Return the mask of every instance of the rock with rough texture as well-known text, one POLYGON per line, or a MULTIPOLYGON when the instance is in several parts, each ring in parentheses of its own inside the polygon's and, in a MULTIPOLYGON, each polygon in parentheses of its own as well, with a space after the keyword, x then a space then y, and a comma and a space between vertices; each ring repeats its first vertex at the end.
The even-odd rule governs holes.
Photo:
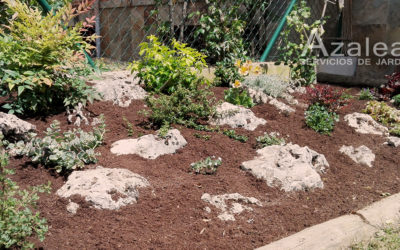
POLYGON ((289 115, 291 113, 295 112, 295 109, 292 108, 284 103, 277 100, 278 99, 273 98, 269 103, 279 110, 279 112, 285 114, 285 115, 289 115))
POLYGON ((247 90, 249 95, 252 99, 254 103, 259 104, 268 103, 268 102, 271 98, 266 94, 263 91, 254 89, 252 88, 248 88, 247 90))
POLYGON ((363 145, 355 149, 353 146, 342 146, 339 151, 344 154, 350 157, 356 163, 365 165, 369 167, 372 167, 372 163, 375 159, 375 154, 367 147, 363 145))
POLYGON ((400 145, 400 137, 396 137, 390 136, 392 137, 388 137, 388 145, 395 147, 399 147, 400 145))
POLYGON ((72 202, 70 202, 67 206, 67 208, 66 208, 68 212, 72 214, 76 214, 78 209, 79 209, 79 204, 72 202))
POLYGON ((151 159, 155 159, 162 155, 175 153, 179 149, 184 147, 187 143, 187 142, 178 129, 171 129, 164 138, 161 138, 157 135, 146 135, 136 139, 126 139, 118 141, 112 144, 111 151, 114 154, 119 155, 136 154, 144 158, 151 159))
POLYGON ((279 187, 286 192, 293 191, 306 190, 316 188, 323 188, 323 183, 321 179, 320 174, 325 172, 329 165, 324 155, 318 153, 306 147, 301 147, 298 145, 288 144, 286 145, 276 145, 266 147, 257 151, 258 155, 252 160, 242 163, 242 169, 247 170, 257 178, 265 180, 268 186, 275 187, 279 187))
POLYGON ((115 71, 113 72, 104 72, 101 76, 102 80, 93 80, 89 81, 93 84, 93 86, 96 90, 103 95, 104 100, 108 101, 112 101, 114 105, 117 105, 121 107, 128 107, 131 103, 132 100, 141 100, 145 98, 147 94, 145 90, 138 85, 138 80, 134 80, 134 76, 133 76, 127 71, 115 71))
POLYGON ((243 107, 237 106, 230 103, 225 102, 218 106, 216 111, 216 115, 210 119, 210 124, 215 126, 228 125, 233 128, 243 128, 252 131, 256 129, 259 125, 263 125, 267 123, 264 119, 256 117, 252 111, 243 107))
POLYGON ((0 132, 2 132, 5 137, 9 140, 24 140, 29 139, 27 135, 31 132, 35 132, 36 128, 35 126, 27 122, 20 119, 14 115, 1 112, 0 113, 0 132))
MULTIPOLYGON (((218 216, 219 219, 225 221, 235 221, 234 215, 238 215, 245 211, 253 211, 253 208, 242 204, 255 205, 262 206, 261 202, 257 199, 253 197, 247 197, 243 196, 238 193, 218 195, 213 196, 207 193, 204 193, 201 198, 202 200, 209 203, 218 209, 220 212, 218 216)), ((207 207, 211 213, 210 207, 207 207)))
POLYGON ((148 180, 126 169, 114 169, 99 167, 95 169, 80 171, 75 171, 68 177, 68 181, 57 191, 57 195, 64 198, 70 197, 74 195, 79 195, 83 197, 97 209, 105 209, 114 210, 126 205, 137 202, 139 195, 138 189, 149 186, 148 180))
POLYGON ((345 116, 344 119, 348 124, 350 127, 355 128, 356 132, 363 134, 388 135, 388 129, 385 127, 376 122, 371 116, 367 114, 357 113, 353 113, 345 116))

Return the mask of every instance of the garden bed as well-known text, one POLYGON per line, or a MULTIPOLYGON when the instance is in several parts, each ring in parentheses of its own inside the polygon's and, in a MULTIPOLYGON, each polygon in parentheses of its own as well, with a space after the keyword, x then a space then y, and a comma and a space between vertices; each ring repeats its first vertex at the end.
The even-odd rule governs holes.
MULTIPOLYGON (((307 127, 304 116, 305 108, 295 105, 296 112, 286 116, 269 104, 260 104, 251 109, 257 117, 265 119, 268 123, 259 126, 253 131, 235 129, 238 134, 246 135, 249 139, 245 144, 221 134, 210 132, 200 132, 180 126, 176 126, 187 141, 187 145, 175 154, 161 156, 154 160, 148 160, 136 155, 116 156, 110 152, 111 144, 119 140, 128 138, 127 127, 122 117, 126 117, 133 125, 133 138, 147 134, 155 134, 154 130, 146 129, 146 119, 137 112, 145 108, 144 101, 133 101, 128 108, 113 106, 111 102, 97 102, 85 108, 94 117, 104 113, 107 127, 105 145, 98 149, 101 155, 97 164, 87 167, 92 168, 98 166, 127 169, 146 178, 150 184, 150 188, 141 189, 138 204, 132 204, 115 211, 94 209, 80 197, 73 197, 71 200, 81 205, 76 215, 67 212, 66 207, 69 201, 56 195, 56 191, 64 184, 66 178, 40 166, 34 167, 27 158, 11 159, 10 167, 17 169, 17 174, 11 177, 23 187, 52 182, 52 194, 42 195, 37 205, 42 217, 48 219, 49 231, 44 242, 36 242, 36 247, 42 247, 46 249, 74 249, 157 248, 170 249, 174 248, 207 249, 225 248, 234 249, 250 249, 264 245, 299 231, 305 228, 360 209, 386 195, 400 192, 400 165, 399 161, 400 149, 382 144, 387 141, 384 136, 359 134, 342 119, 346 113, 361 112, 365 107, 366 101, 352 99, 349 106, 339 112, 340 118, 331 136, 322 135, 307 127), (240 169, 241 163, 253 159, 256 155, 256 137, 272 131, 278 132, 289 142, 310 148, 325 156, 330 166, 321 177, 324 183, 323 189, 285 193, 277 188, 268 187, 265 182, 240 169), (230 193, 239 193, 244 196, 254 197, 261 201, 262 206, 255 206, 253 212, 244 212, 233 221, 221 221, 214 207, 209 214, 203 209, 210 204, 204 202, 201 198, 204 193, 215 195, 230 193), (357 164, 338 150, 344 145, 366 146, 374 152, 376 157, 372 168, 357 164), (215 175, 196 175, 189 172, 190 164, 213 155, 223 158, 223 162, 215 175), (194 137, 196 133, 210 136, 210 140, 194 137)), ((44 119, 31 119, 27 121, 36 125, 38 131, 44 131, 54 119, 60 120, 62 129, 73 128, 67 122, 65 113, 44 119)), ((223 99, 224 88, 213 88, 218 99, 223 99)), ((357 95, 360 89, 350 89, 350 94, 357 95)), ((300 94, 297 99, 302 102, 300 94)), ((83 129, 91 129, 83 125, 83 129)))

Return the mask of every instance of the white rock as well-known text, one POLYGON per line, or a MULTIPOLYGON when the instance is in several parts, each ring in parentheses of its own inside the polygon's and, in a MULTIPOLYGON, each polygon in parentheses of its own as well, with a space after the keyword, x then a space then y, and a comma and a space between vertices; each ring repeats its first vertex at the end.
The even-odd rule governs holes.
POLYGON ((288 115, 291 113, 295 112, 295 109, 292 108, 284 103, 277 100, 278 99, 273 98, 269 103, 270 104, 277 108, 280 112, 281 113, 288 115))
POLYGON ((146 135, 136 139, 126 139, 118 141, 112 144, 111 148, 111 152, 114 154, 119 155, 136 154, 144 158, 151 159, 155 159, 162 155, 175 153, 178 150, 184 147, 188 143, 185 139, 177 129, 171 129, 167 134, 166 138, 161 138, 157 135, 146 135))
POLYGON ((249 95, 253 100, 254 103, 259 104, 268 103, 268 102, 270 99, 270 97, 266 94, 260 90, 257 90, 252 88, 248 88, 247 90, 249 95))
POLYGON ((80 205, 79 207, 79 204, 72 202, 70 202, 67 206, 66 208, 68 212, 72 214, 76 214, 78 209, 79 209, 80 205))
POLYGON ((14 115, 1 112, 0 113, 0 130, 7 139, 16 140, 22 140, 29 139, 28 136, 29 132, 33 132, 37 129, 36 128, 35 126, 27 122, 20 119, 14 115))
POLYGON ((396 137, 390 136, 392 137, 388 137, 388 145, 395 147, 399 147, 400 145, 400 137, 396 137))
POLYGON ((218 195, 213 196, 207 193, 204 193, 201 198, 204 201, 209 203, 215 207, 220 210, 220 214, 218 216, 219 219, 225 221, 235 221, 234 215, 238 215, 245 211, 253 211, 253 208, 242 204, 262 206, 261 202, 257 199, 253 197, 247 197, 243 196, 238 193, 218 195))
POLYGON ((318 153, 306 147, 301 147, 298 145, 289 144, 285 145, 276 145, 266 147, 257 151, 258 155, 253 160, 242 163, 241 168, 249 171, 257 178, 265 180, 268 186, 275 187, 279 187, 286 192, 304 190, 315 188, 323 188, 323 183, 320 176, 329 165, 324 155, 318 153))
POLYGON ((107 209, 114 210, 132 203, 136 203, 139 196, 138 188, 143 188, 149 186, 148 180, 126 169, 112 169, 99 167, 95 169, 82 171, 75 171, 68 177, 68 181, 57 191, 57 195, 64 198, 70 197, 74 195, 79 195, 85 198, 86 201, 91 203, 95 208, 102 209, 107 209))
POLYGON ((112 101, 114 105, 117 105, 121 107, 128 107, 131 103, 132 100, 141 100, 145 98, 147 94, 145 90, 138 85, 138 80, 133 77, 128 71, 114 71, 112 72, 104 72, 101 76, 102 80, 93 80, 89 81, 97 91, 103 95, 104 100, 108 101, 112 101))
POLYGON ((349 126, 353 128, 355 128, 356 132, 363 134, 388 135, 388 129, 385 127, 376 122, 371 116, 367 114, 357 113, 353 113, 345 116, 343 120, 347 121, 349 126))
POLYGON ((372 163, 375 159, 375 154, 367 147, 363 145, 357 148, 355 148, 352 146, 345 146, 345 145, 341 147, 339 151, 344 154, 348 156, 355 162, 359 164, 363 164, 369 166, 367 167, 372 167, 372 163))
POLYGON ((251 110, 225 102, 218 106, 216 111, 216 115, 210 119, 210 124, 215 126, 228 125, 233 128, 243 128, 252 131, 256 129, 259 125, 263 125, 267 123, 263 118, 257 118, 251 110))

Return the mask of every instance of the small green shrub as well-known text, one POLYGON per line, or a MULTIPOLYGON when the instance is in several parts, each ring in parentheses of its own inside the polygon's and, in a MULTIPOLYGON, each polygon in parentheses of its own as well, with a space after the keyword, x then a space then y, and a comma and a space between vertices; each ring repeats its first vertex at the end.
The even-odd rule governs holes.
POLYGON ((176 85, 176 90, 169 95, 162 94, 158 95, 152 95, 146 98, 146 104, 151 110, 151 112, 144 112, 145 115, 149 117, 150 121, 157 126, 168 126, 172 124, 177 124, 196 129, 203 130, 204 126, 200 125, 200 121, 206 121, 215 111, 213 93, 207 89, 208 87, 203 88, 200 84, 195 82, 196 83, 192 83, 192 87, 186 88, 180 85, 176 85))
POLYGON ((373 94, 371 93, 370 89, 366 88, 365 88, 361 90, 359 96, 359 100, 373 100, 375 99, 373 94))
POLYGON ((286 143, 284 139, 279 137, 279 134, 274 132, 270 132, 272 133, 266 133, 262 136, 257 137, 256 140, 257 144, 257 148, 263 148, 268 146, 277 145, 283 145, 286 143))
POLYGON ((235 105, 239 105, 249 108, 253 107, 254 105, 252 98, 249 96, 248 91, 241 87, 235 87, 224 91, 224 100, 235 105))
POLYGON ((217 158, 214 156, 210 157, 208 157, 205 159, 191 164, 191 171, 197 174, 205 174, 203 175, 215 174, 218 168, 222 163, 222 159, 219 157, 217 158))
POLYGON ((28 190, 20 190, 17 184, 6 176, 14 174, 14 171, 6 168, 8 164, 8 156, 2 147, 3 136, 0 134, 0 218, 0 249, 19 248, 25 249, 34 248, 34 244, 28 240, 35 235, 40 241, 43 241, 48 230, 48 228, 46 220, 41 218, 39 212, 34 213, 32 209, 36 207, 36 203, 39 198, 37 193, 50 192, 50 183, 47 185, 33 187, 28 190))
POLYGON ((392 98, 392 99, 394 103, 394 105, 397 105, 395 106, 400 107, 400 94, 397 95, 392 98))
POLYGON ((247 142, 248 139, 249 138, 243 135, 239 135, 235 133, 237 132, 234 130, 224 130, 223 133, 225 135, 232 139, 239 141, 243 143, 247 142))
POLYGON ((261 91, 269 96, 271 96, 275 98, 280 97, 287 90, 289 86, 288 82, 283 80, 276 76, 264 75, 260 75, 258 76, 248 77, 243 81, 243 85, 246 87, 257 90, 261 91))
POLYGON ((178 86, 189 88, 193 82, 197 80, 198 76, 206 66, 205 57, 207 57, 196 50, 174 40, 172 43, 172 49, 166 46, 162 45, 158 38, 154 36, 149 36, 148 38, 149 42, 140 43, 140 50, 139 54, 144 58, 142 60, 131 63, 129 67, 131 69, 132 73, 137 72, 136 76, 144 83, 146 90, 170 94, 177 90, 178 86))
POLYGON ((46 131, 46 136, 43 138, 38 138, 34 133, 30 142, 25 143, 21 141, 15 144, 10 144, 9 148, 14 151, 17 155, 30 157, 33 163, 39 163, 49 168, 53 168, 58 172, 75 170, 84 168, 85 164, 96 163, 99 153, 95 153, 95 148, 99 147, 103 142, 105 131, 106 133, 104 119, 101 118, 102 123, 91 132, 85 132, 80 129, 76 129, 62 133, 60 127, 60 123, 55 120, 46 131))
POLYGON ((339 122, 339 118, 337 114, 332 112, 329 112, 326 107, 322 106, 318 104, 315 104, 310 106, 308 110, 305 113, 307 126, 311 128, 317 132, 323 134, 328 134, 328 135, 333 131, 335 124, 335 122, 339 122))
POLYGON ((11 113, 28 114, 34 113, 47 114, 69 106, 74 107, 79 103, 91 102, 96 99, 100 99, 100 95, 87 85, 81 77, 85 69, 83 50, 88 52, 94 47, 89 44, 97 37, 91 36, 84 38, 80 33, 93 25, 94 18, 88 18, 86 22, 77 24, 72 27, 64 26, 77 16, 89 10, 90 4, 88 0, 81 3, 78 9, 73 9, 70 3, 58 10, 55 14, 42 17, 42 13, 36 8, 31 8, 17 0, 4 0, 8 8, 15 18, 10 20, 9 24, 0 29, 0 96, 8 96, 7 103, 1 107, 11 113))

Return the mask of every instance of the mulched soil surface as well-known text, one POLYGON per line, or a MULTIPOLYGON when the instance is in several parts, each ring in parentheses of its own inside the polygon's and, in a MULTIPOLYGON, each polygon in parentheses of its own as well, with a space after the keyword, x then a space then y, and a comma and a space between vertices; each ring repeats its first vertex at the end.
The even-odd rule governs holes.
MULTIPOLYGON (((365 101, 352 100, 351 105, 340 112, 341 119, 331 136, 321 135, 305 126, 304 115, 304 108, 297 107, 296 113, 286 116, 281 114, 272 106, 268 104, 256 106, 252 109, 257 116, 266 119, 268 123, 251 132, 237 128, 236 133, 246 135, 251 139, 245 144, 216 133, 199 132, 182 127, 178 127, 189 144, 174 155, 161 156, 155 160, 147 160, 135 155, 117 156, 110 153, 110 147, 113 142, 127 138, 127 130, 123 117, 127 118, 134 126, 134 137, 155 132, 144 128, 145 119, 137 113, 144 108, 144 101, 134 101, 129 108, 120 108, 106 102, 95 103, 87 108, 93 117, 104 113, 106 120, 107 130, 105 145, 98 149, 101 154, 98 164, 89 167, 102 166, 110 168, 125 168, 146 178, 151 184, 151 188, 141 189, 138 203, 124 207, 117 211, 99 210, 93 208, 80 197, 70 199, 82 205, 75 216, 66 211, 68 200, 58 197, 55 193, 63 184, 67 177, 60 176, 41 166, 32 166, 26 158, 11 160, 10 166, 17 170, 17 174, 11 177, 23 187, 52 182, 52 194, 42 194, 37 208, 48 221, 49 231, 44 243, 36 242, 36 246, 46 249, 194 249, 253 249, 290 235, 311 226, 355 211, 383 198, 384 193, 394 194, 400 191, 400 148, 396 149, 383 144, 386 139, 380 136, 358 134, 343 121, 344 114, 361 111, 365 106, 365 101), (268 131, 277 131, 285 137, 286 141, 305 146, 325 155, 330 165, 327 173, 323 175, 324 189, 285 193, 277 188, 272 188, 240 169, 240 163, 250 160, 256 155, 254 138, 268 131), (224 222, 217 219, 218 212, 211 205, 212 213, 208 214, 204 211, 204 207, 209 206, 200 199, 203 193, 213 194, 236 193, 257 198, 263 203, 263 207, 254 207, 254 212, 245 212, 236 217, 236 222, 224 222), (377 156, 372 168, 355 164, 351 159, 338 152, 341 145, 368 146, 377 156), (188 171, 191 163, 213 155, 223 158, 223 163, 215 175, 194 175, 188 171), (195 137, 194 132, 211 136, 209 142, 195 137)), ((61 121, 63 129, 72 128, 67 122, 64 113, 42 120, 28 119, 37 126, 39 131, 43 131, 55 119, 61 121)), ((214 88, 217 98, 223 97, 223 88, 214 88)), ((359 89, 350 89, 352 94, 358 93, 359 89)))

